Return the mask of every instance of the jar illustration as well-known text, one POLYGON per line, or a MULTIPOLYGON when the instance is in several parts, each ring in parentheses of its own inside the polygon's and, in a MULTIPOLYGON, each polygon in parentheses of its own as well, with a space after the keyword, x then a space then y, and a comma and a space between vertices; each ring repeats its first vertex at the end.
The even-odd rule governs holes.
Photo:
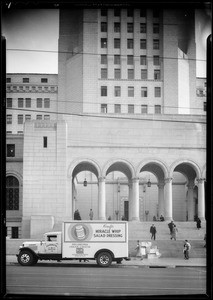
POLYGON ((76 225, 76 232, 77 238, 81 240, 85 238, 85 233, 84 229, 82 225, 78 225, 77 227, 76 225))

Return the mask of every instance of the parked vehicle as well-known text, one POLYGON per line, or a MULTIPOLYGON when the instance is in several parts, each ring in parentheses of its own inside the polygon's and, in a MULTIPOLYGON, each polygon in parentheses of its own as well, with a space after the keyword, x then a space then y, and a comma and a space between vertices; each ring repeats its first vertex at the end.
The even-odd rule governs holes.
POLYGON ((35 265, 40 260, 55 260, 59 261, 66 260, 96 260, 97 264, 102 267, 107 267, 111 265, 112 261, 119 263, 124 259, 128 260, 128 223, 125 221, 84 221, 71 221, 62 223, 62 232, 49 232, 44 234, 44 240, 40 241, 27 241, 22 244, 17 255, 18 262, 23 266, 35 265))

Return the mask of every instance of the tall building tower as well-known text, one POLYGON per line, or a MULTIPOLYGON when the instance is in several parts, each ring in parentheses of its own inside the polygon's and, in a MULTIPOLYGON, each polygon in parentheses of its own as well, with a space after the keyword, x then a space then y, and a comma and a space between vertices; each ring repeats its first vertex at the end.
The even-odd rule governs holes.
POLYGON ((104 113, 113 114, 198 114, 196 99, 196 59, 194 13, 192 11, 166 9, 162 10, 142 9, 111 8, 109 9, 94 9, 60 10, 59 49, 59 86, 58 95, 60 100, 58 106, 59 112, 94 114, 104 113))

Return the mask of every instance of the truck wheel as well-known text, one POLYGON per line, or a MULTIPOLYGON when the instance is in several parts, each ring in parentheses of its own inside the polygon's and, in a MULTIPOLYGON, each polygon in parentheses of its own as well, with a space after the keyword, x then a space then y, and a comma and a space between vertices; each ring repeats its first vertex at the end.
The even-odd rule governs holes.
POLYGON ((102 252, 98 254, 97 259, 97 264, 102 267, 107 267, 111 265, 112 261, 112 257, 110 253, 108 252, 102 252))
POLYGON ((24 250, 25 251, 21 251, 18 256, 18 260, 19 264, 21 264, 23 266, 28 266, 33 265, 34 261, 34 257, 32 253, 30 251, 24 250))

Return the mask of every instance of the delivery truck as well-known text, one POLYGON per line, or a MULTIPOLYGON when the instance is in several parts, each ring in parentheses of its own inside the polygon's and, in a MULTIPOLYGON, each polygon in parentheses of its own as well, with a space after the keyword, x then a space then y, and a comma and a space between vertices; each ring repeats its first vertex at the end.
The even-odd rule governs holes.
POLYGON ((41 241, 25 241, 19 249, 19 253, 17 255, 18 262, 23 266, 35 265, 39 260, 54 260, 58 261, 67 260, 95 260, 100 267, 109 267, 113 261, 120 263, 124 259, 129 260, 128 253, 128 223, 125 221, 81 221, 68 221, 62 223, 62 231, 52 232, 48 232, 44 234, 44 239, 41 241))

